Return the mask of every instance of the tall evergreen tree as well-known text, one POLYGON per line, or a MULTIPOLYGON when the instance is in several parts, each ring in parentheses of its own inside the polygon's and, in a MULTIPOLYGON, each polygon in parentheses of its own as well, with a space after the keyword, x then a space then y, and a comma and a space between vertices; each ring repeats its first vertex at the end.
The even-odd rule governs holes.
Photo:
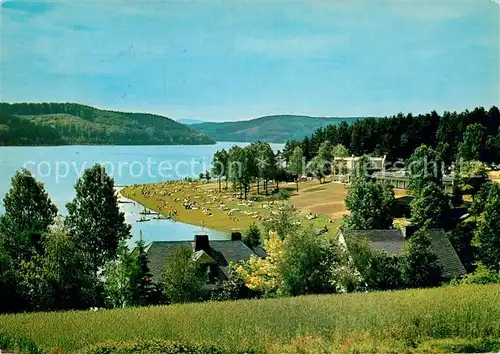
POLYGON ((132 301, 133 305, 144 306, 151 303, 153 293, 152 274, 150 271, 148 261, 145 242, 141 234, 141 238, 137 241, 135 251, 134 249, 135 259, 134 258, 135 264, 130 280, 131 285, 132 301))
POLYGON ((80 246, 88 256, 95 273, 108 261, 115 259, 119 244, 130 237, 130 225, 126 224, 124 213, 119 210, 118 199, 114 189, 114 181, 105 171, 103 167, 97 164, 84 172, 82 177, 78 179, 75 186, 76 196, 73 201, 67 204, 68 215, 66 221, 70 234, 80 246))

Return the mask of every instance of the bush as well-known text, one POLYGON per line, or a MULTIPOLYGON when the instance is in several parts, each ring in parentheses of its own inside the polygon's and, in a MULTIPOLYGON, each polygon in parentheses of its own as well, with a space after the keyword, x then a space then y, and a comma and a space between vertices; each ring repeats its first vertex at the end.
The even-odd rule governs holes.
POLYGON ((249 298, 254 298, 258 296, 257 292, 251 290, 245 285, 244 280, 235 270, 238 265, 232 264, 228 268, 228 279, 222 281, 217 288, 213 291, 211 295, 211 299, 215 301, 220 301, 235 300, 249 298))
POLYGON ((261 244, 260 235, 260 230, 258 226, 254 223, 252 223, 245 233, 242 240, 246 245, 250 247, 257 246, 261 244))
POLYGON ((31 339, 24 337, 12 337, 5 334, 0 333, 0 353, 2 349, 8 349, 13 350, 17 353, 30 354, 43 354, 42 350, 38 348, 38 347, 31 339))
POLYGON ((419 346, 420 352, 431 353, 484 353, 488 352, 495 353, 500 351, 500 340, 498 339, 485 338, 471 339, 456 338, 454 339, 447 339, 435 340, 426 342, 419 346))
POLYGON ((139 341, 135 342, 123 341, 112 341, 90 346, 78 352, 80 354, 127 354, 131 353, 138 354, 175 354, 179 353, 194 354, 228 354, 232 353, 216 347, 208 346, 204 346, 186 345, 178 342, 163 340, 152 340, 148 341, 139 341))
POLYGON ((494 284, 492 283, 500 284, 500 272, 493 270, 489 269, 481 263, 476 264, 477 267, 474 273, 470 273, 466 275, 460 282, 464 284, 494 284))
POLYGON ((288 190, 284 189, 280 189, 278 192, 277 199, 280 200, 288 200, 290 197, 290 192, 288 190))

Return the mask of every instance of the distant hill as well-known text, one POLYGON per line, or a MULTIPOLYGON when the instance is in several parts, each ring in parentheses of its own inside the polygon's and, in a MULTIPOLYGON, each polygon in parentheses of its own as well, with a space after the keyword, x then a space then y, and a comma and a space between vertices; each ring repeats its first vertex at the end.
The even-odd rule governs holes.
POLYGON ((214 144, 215 140, 200 133, 167 117, 145 113, 133 113, 101 110, 93 107, 72 103, 18 103, 14 104, 0 103, 0 145, 189 145, 214 144))
POLYGON ((291 115, 274 115, 243 121, 217 123, 209 122, 192 125, 190 127, 219 141, 252 142, 260 140, 275 143, 282 143, 292 139, 302 139, 313 134, 319 128, 331 124, 337 124, 344 121, 351 123, 361 117, 336 117, 332 118, 291 115))
POLYGON ((179 123, 186 125, 200 124, 206 122, 202 120, 201 120, 185 118, 183 118, 175 120, 179 123))

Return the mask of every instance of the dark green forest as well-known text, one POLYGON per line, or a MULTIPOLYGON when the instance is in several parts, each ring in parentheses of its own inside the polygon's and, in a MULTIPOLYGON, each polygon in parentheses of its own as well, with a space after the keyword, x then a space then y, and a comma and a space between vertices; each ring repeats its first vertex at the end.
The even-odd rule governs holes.
POLYGON ((93 107, 72 103, 0 103, 0 145, 10 146, 45 145, 183 145, 214 144, 214 140, 183 125, 168 118, 158 115, 142 113, 131 113, 101 110, 93 107))
POLYGON ((396 115, 379 119, 373 118, 359 119, 352 124, 342 123, 319 128, 312 135, 300 140, 291 140, 287 142, 283 154, 287 161, 296 146, 301 146, 307 160, 311 160, 317 153, 322 142, 328 141, 333 145, 341 144, 347 148, 352 155, 361 156, 366 154, 380 156, 387 155, 390 160, 407 159, 421 143, 435 148, 450 161, 457 155, 459 144, 463 142, 467 132, 471 140, 477 140, 473 146, 477 146, 477 160, 488 162, 500 162, 500 113, 498 107, 494 106, 487 110, 482 107, 477 107, 471 111, 467 110, 459 113, 455 112, 445 112, 441 115, 435 111, 425 114, 413 115, 400 113, 396 115))
POLYGON ((288 140, 301 139, 314 133, 318 128, 325 127, 332 124, 338 124, 342 122, 351 123, 360 118, 355 117, 349 118, 330 118, 292 115, 273 115, 245 121, 214 123, 209 122, 191 125, 190 127, 219 141, 244 142, 255 142, 260 141, 272 143, 283 143, 288 140))

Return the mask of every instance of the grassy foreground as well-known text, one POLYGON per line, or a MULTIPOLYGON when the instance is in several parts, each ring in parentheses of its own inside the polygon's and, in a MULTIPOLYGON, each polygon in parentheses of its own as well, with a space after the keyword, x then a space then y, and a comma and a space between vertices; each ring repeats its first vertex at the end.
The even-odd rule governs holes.
POLYGON ((187 344, 212 345, 229 350, 251 350, 271 353, 304 352, 349 352, 354 350, 387 352, 391 351, 400 352, 413 348, 427 346, 437 340, 454 341, 468 341, 480 338, 500 338, 500 285, 461 285, 422 290, 313 296, 263 300, 247 300, 227 302, 215 302, 144 308, 134 308, 98 311, 81 311, 6 315, 0 316, 0 332, 29 337, 44 349, 58 348, 67 351, 73 351, 92 344, 110 340, 121 340, 130 341, 160 339, 178 340, 187 344))

